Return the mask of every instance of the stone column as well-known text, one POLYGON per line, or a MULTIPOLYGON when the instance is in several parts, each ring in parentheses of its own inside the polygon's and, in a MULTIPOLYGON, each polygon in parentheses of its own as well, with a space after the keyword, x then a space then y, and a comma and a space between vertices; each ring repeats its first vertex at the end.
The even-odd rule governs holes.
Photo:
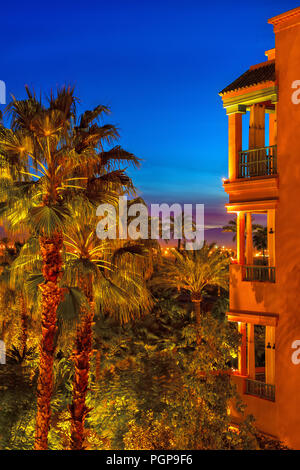
POLYGON ((247 229, 246 248, 246 259, 247 265, 252 265, 253 263, 253 246, 252 227, 252 216, 250 212, 247 212, 247 229))
POLYGON ((246 327, 246 323, 240 322, 238 324, 238 330, 239 332, 242 336, 241 344, 239 348, 238 361, 238 369, 240 374, 244 376, 248 375, 247 374, 247 350, 246 327))
POLYGON ((265 106, 260 104, 255 104, 251 106, 250 111, 249 134, 249 149, 253 149, 263 147, 265 146, 265 106))
POLYGON ((255 351, 254 330, 254 324, 247 324, 247 336, 248 356, 248 368, 247 366, 249 378, 255 380, 255 375, 256 377, 255 370, 255 351))
POLYGON ((228 131, 229 153, 229 158, 228 177, 231 182, 237 178, 238 178, 239 168, 239 153, 242 149, 242 113, 236 113, 228 115, 228 131))
POLYGON ((275 327, 267 326, 266 325, 265 348, 265 369, 266 383, 274 385, 275 383, 275 327))
MULTIPOLYGON (((265 106, 260 104, 253 104, 250 109, 249 139, 249 149, 257 149, 265 147, 265 106)), ((258 176, 265 173, 266 169, 266 151, 263 149, 255 152, 250 152, 248 155, 248 160, 249 166, 248 171, 250 176, 258 176)))
POLYGON ((269 262, 269 266, 274 267, 275 265, 275 209, 269 209, 267 213, 267 226, 268 238, 267 242, 268 244, 269 262))
POLYGON ((238 263, 242 265, 246 264, 245 263, 245 217, 243 212, 238 212, 237 215, 237 255, 238 263))
POLYGON ((277 143, 277 106, 275 102, 275 111, 269 113, 269 144, 270 146, 278 144, 277 143))

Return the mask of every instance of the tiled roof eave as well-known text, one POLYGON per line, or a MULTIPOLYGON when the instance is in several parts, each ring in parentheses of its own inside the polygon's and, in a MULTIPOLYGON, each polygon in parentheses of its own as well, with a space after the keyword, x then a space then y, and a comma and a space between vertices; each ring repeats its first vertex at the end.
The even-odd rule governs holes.
POLYGON ((275 82, 276 78, 275 65, 275 61, 267 61, 264 63, 253 66, 237 78, 219 93, 221 96, 233 91, 241 89, 246 89, 252 86, 271 81, 271 82, 275 82))
POLYGON ((235 93, 239 91, 246 90, 250 89, 258 85, 266 83, 271 83, 274 85, 276 84, 275 80, 266 80, 264 81, 260 81, 256 83, 242 87, 237 88, 233 89, 223 92, 219 92, 219 96, 224 97, 222 96, 228 95, 232 93, 235 93))

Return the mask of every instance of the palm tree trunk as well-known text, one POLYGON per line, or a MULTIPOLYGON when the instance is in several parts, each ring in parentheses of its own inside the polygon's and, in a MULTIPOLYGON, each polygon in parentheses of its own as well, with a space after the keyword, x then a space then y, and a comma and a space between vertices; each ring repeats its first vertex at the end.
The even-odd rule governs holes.
POLYGON ((21 335, 20 339, 22 355, 24 356, 24 355, 26 351, 28 332, 27 327, 27 307, 25 299, 23 292, 21 292, 20 296, 21 316, 21 335))
POLYGON ((56 311, 61 299, 62 290, 58 285, 58 279, 61 271, 62 263, 61 251, 62 247, 62 234, 58 233, 50 237, 40 236, 40 246, 43 263, 42 271, 44 279, 44 283, 40 285, 42 296, 42 336, 40 346, 40 355, 39 374, 37 390, 37 412, 35 442, 35 450, 46 450, 48 446, 47 441, 50 423, 51 411, 50 405, 53 385, 53 366, 55 347, 55 341, 57 330, 57 324, 56 311))
POLYGON ((83 315, 81 323, 77 329, 76 342, 76 346, 73 357, 75 368, 75 374, 74 378, 72 404, 70 405, 71 421, 71 450, 81 450, 85 448, 85 438, 84 425, 86 416, 90 410, 86 404, 86 398, 88 390, 90 363, 92 352, 92 326, 94 315, 94 308, 93 297, 91 293, 92 289, 91 284, 84 289, 85 294, 89 301, 90 306, 90 310, 83 309, 82 313, 83 315))

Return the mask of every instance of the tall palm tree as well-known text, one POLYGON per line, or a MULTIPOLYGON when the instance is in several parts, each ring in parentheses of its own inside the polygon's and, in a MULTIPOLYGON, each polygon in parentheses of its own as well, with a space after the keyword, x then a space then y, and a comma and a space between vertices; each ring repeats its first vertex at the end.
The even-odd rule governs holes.
POLYGON ((141 269, 145 264, 142 259, 146 254, 143 245, 130 243, 123 241, 100 241, 95 234, 96 221, 81 213, 78 220, 74 220, 73 227, 65 237, 67 261, 64 278, 68 284, 79 287, 86 297, 88 305, 82 305, 79 325, 78 325, 73 356, 75 371, 72 403, 70 407, 71 419, 71 450, 80 450, 85 448, 84 435, 84 428, 85 418, 89 410, 86 404, 86 398, 88 389, 90 362, 93 341, 92 328, 96 305, 98 310, 106 311, 115 316, 123 323, 148 311, 152 304, 150 295, 140 274, 141 269), (131 257, 131 263, 127 257, 131 257))
POLYGON ((27 89, 27 97, 24 101, 14 99, 7 109, 11 117, 11 125, 9 129, 2 125, 0 129, 1 185, 1 206, 2 218, 8 222, 11 230, 27 230, 38 235, 42 262, 43 281, 40 285, 42 299, 41 303, 42 335, 40 346, 40 354, 35 449, 40 450, 47 449, 47 440, 51 413, 50 404, 53 382, 53 362, 57 329, 57 309, 62 297, 63 292, 59 284, 62 268, 63 232, 72 218, 72 205, 79 197, 100 202, 117 185, 132 187, 131 182, 123 170, 115 169, 115 162, 127 161, 138 165, 138 159, 118 146, 106 151, 106 146, 111 144, 119 137, 115 126, 97 124, 103 115, 110 111, 104 106, 99 106, 76 117, 76 100, 73 89, 65 87, 51 94, 46 104, 27 89))
POLYGON ((194 305, 194 310, 197 327, 201 322, 201 306, 206 288, 214 286, 226 289, 228 286, 228 272, 229 258, 224 255, 220 250, 216 249, 215 244, 205 244, 200 250, 179 252, 174 249, 172 253, 175 259, 165 259, 162 268, 154 282, 156 285, 167 288, 175 288, 180 291, 183 291, 189 294, 190 298, 194 305))

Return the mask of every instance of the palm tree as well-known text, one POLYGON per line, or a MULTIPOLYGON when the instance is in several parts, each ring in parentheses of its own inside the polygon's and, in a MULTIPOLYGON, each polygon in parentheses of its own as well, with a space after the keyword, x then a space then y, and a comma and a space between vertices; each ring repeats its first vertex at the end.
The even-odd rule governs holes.
POLYGON ((7 128, 2 125, 0 129, 1 183, 1 206, 2 218, 9 222, 10 231, 30 230, 32 234, 38 234, 42 264, 43 281, 39 286, 42 298, 41 302, 42 336, 40 344, 40 354, 35 449, 40 450, 47 449, 47 440, 51 413, 50 404, 53 382, 53 362, 57 329, 57 321, 56 312, 64 291, 59 285, 62 269, 63 232, 71 220, 73 202, 81 198, 102 202, 117 185, 132 187, 131 182, 123 170, 115 169, 115 162, 129 161, 137 166, 139 160, 118 146, 106 151, 104 147, 111 144, 119 137, 115 126, 97 124, 103 115, 109 112, 108 107, 100 106, 77 117, 76 112, 76 100, 73 89, 65 87, 51 94, 46 105, 26 88, 27 97, 24 101, 14 99, 7 109, 11 117, 11 127, 7 128))
POLYGON ((156 285, 167 288, 175 288, 179 291, 187 292, 194 305, 194 310, 197 327, 201 322, 201 304, 207 288, 213 286, 227 289, 228 285, 228 272, 229 258, 215 248, 215 244, 206 245, 206 242, 200 250, 179 252, 173 249, 174 260, 166 259, 160 273, 154 281, 156 285))
POLYGON ((237 231, 237 227, 236 220, 230 220, 227 225, 223 226, 222 229, 223 232, 232 232, 233 234, 233 241, 237 240, 236 239, 237 231))
POLYGON ((88 304, 82 305, 81 309, 80 322, 77 328, 75 347, 72 357, 74 361, 75 371, 73 386, 73 399, 70 407, 71 419, 71 450, 80 450, 85 448, 84 437, 84 428, 85 418, 90 410, 85 403, 88 389, 90 362, 93 341, 92 328, 96 306, 96 310, 107 311, 123 323, 137 317, 143 312, 147 312, 152 306, 151 297, 140 274, 141 269, 145 263, 139 258, 144 258, 145 251, 142 245, 130 243, 124 241, 100 241, 95 234, 96 221, 86 216, 90 223, 84 222, 84 215, 82 212, 65 238, 67 260, 64 278, 67 284, 79 287, 86 297, 88 304))
POLYGON ((267 236, 268 238, 267 230, 267 226, 257 225, 254 232, 253 237, 253 243, 257 250, 261 250, 263 254, 263 259, 265 259, 265 251, 267 248, 267 236))
MULTIPOLYGON (((230 220, 227 225, 223 226, 222 229, 223 232, 232 232, 233 234, 233 241, 237 240, 236 239, 237 233, 237 225, 236 220, 230 220)), ((260 224, 252 224, 252 231, 254 232, 262 227, 260 224)), ((246 234, 245 235, 246 237, 246 234)))

